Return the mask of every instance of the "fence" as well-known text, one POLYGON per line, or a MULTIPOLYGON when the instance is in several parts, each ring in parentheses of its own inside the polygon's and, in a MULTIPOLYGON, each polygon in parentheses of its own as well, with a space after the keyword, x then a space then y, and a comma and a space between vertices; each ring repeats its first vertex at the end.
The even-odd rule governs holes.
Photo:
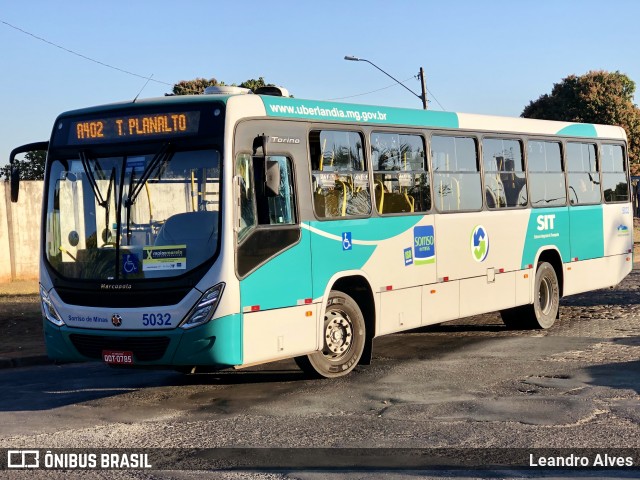
POLYGON ((0 283, 8 282, 16 280, 33 280, 38 278, 41 210, 43 185, 43 181, 22 181, 20 185, 19 202, 14 204, 10 200, 10 183, 0 181, 0 283))

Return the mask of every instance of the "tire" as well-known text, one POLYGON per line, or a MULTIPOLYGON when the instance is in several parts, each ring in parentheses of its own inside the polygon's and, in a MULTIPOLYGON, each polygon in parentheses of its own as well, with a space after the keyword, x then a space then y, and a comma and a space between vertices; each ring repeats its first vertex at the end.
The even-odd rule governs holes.
POLYGON ((560 294, 559 284, 556 273, 552 265, 546 262, 540 262, 537 266, 535 279, 534 298, 533 304, 523 306, 501 311, 502 320, 508 328, 515 329, 548 329, 553 326, 558 316, 560 294))
POLYGON ((315 377, 334 378, 346 375, 355 368, 362 355, 365 344, 365 324, 363 315, 357 303, 348 295, 339 291, 331 290, 325 312, 323 332, 324 341, 322 350, 305 356, 295 358, 296 364, 306 373, 315 377))

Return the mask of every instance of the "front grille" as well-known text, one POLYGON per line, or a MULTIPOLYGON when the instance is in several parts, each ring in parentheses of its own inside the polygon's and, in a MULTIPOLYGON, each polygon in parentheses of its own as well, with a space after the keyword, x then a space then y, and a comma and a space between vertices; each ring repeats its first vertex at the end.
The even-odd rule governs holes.
POLYGON ((64 302, 71 305, 96 307, 127 308, 177 305, 190 291, 192 287, 173 287, 166 289, 119 291, 86 290, 74 288, 70 288, 56 285, 55 290, 64 302))
POLYGON ((102 350, 125 351, 132 351, 136 360, 141 361, 155 361, 160 359, 164 354, 170 342, 170 338, 165 336, 155 337, 123 337, 71 334, 70 339, 72 343, 79 353, 87 357, 94 359, 102 359, 102 350))

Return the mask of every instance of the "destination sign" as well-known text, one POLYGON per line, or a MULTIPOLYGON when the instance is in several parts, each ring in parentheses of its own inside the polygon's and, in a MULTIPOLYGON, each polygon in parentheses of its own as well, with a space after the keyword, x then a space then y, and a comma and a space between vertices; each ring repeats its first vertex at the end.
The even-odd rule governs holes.
POLYGON ((158 137, 166 137, 180 135, 197 134, 199 129, 200 112, 178 112, 137 115, 127 115, 115 117, 77 121, 71 123, 69 133, 69 144, 77 145, 101 142, 146 140, 158 137))

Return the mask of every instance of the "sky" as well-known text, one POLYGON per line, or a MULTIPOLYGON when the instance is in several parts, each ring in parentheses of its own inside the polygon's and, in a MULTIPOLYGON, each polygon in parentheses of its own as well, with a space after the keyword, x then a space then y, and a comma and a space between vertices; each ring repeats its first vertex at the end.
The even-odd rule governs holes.
POLYGON ((430 109, 496 115, 519 116, 524 107, 570 74, 580 75, 592 70, 620 71, 640 83, 639 28, 640 0, 385 0, 261 1, 224 2, 199 0, 113 0, 108 2, 24 0, 0 0, 0 166, 8 162, 10 150, 25 143, 48 140, 56 116, 67 110, 133 99, 145 85, 145 77, 153 76, 141 93, 140 98, 164 96, 176 82, 201 77, 232 83, 260 77, 287 88, 295 97, 421 109, 421 100, 367 63, 344 61, 345 54, 368 59, 419 94, 420 82, 415 78, 421 66, 425 70, 430 109))

